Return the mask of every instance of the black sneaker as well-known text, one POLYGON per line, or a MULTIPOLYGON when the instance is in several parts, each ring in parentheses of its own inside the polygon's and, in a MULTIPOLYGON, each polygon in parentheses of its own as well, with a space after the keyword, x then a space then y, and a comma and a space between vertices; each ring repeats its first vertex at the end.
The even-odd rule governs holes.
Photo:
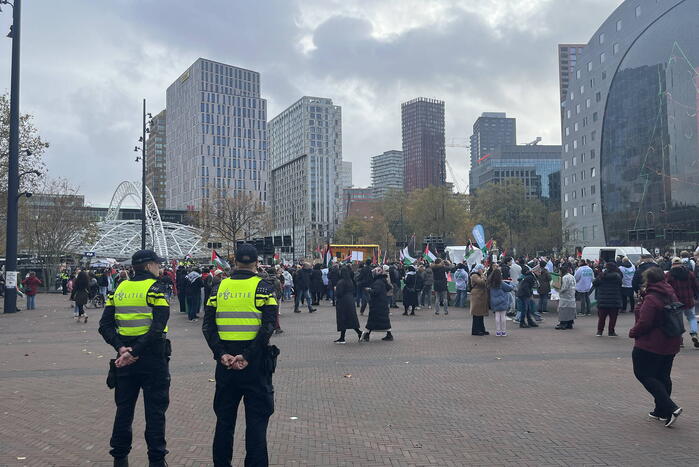
POLYGON ((692 340, 695 348, 699 348, 699 338, 697 334, 692 334, 691 337, 692 340))
POLYGON ((614 332, 609 332, 608 335, 610 337, 619 337, 617 336, 619 335, 614 332))
POLYGON ((664 426, 669 428, 676 422, 678 418, 682 413, 683 409, 679 407, 674 411, 673 411, 669 419, 667 419, 664 426))
POLYGON ((346 344, 346 343, 345 339, 338 339, 333 342, 336 344, 340 344, 338 345, 346 344))
POLYGON ((392 335, 393 334, 387 334, 386 336, 382 338, 382 341, 393 341, 394 339, 392 335))
POLYGON ((370 335, 371 334, 364 332, 360 339, 360 342, 369 342, 370 340, 370 335))
POLYGON ((597 337, 601 337, 603 336, 603 332, 602 331, 598 331, 596 334, 597 337))
POLYGON ((650 418, 655 420, 662 421, 660 420, 664 421, 668 419, 662 417, 659 415, 654 411, 653 411, 648 414, 650 418))
POLYGON ((309 313, 312 313, 318 310, 314 308, 313 308, 309 310, 309 313))

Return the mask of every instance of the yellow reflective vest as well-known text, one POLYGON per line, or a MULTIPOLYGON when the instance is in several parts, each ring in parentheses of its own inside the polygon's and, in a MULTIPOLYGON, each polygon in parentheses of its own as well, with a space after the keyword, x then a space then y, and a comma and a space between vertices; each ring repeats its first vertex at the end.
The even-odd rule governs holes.
POLYGON ((246 279, 237 279, 227 278, 220 283, 217 293, 209 298, 207 305, 216 309, 215 320, 220 340, 226 341, 250 341, 255 339, 261 326, 262 318, 261 308, 266 305, 277 305, 273 292, 266 293, 258 290, 258 285, 262 279, 256 275, 246 279))
MULTIPOLYGON (((139 281, 126 280, 120 283, 114 293, 109 295, 105 306, 115 306, 115 318, 118 334, 125 336, 140 336, 146 334, 149 330, 153 320, 152 306, 169 306, 164 293, 150 290, 156 279, 147 279, 139 281)), ((164 332, 169 331, 166 326, 164 332)))

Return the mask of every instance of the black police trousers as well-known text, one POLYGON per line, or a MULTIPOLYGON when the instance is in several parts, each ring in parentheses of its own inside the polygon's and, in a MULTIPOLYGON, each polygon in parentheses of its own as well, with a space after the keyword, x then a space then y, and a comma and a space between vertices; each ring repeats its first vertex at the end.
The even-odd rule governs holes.
POLYGON ((158 357, 144 356, 135 363, 126 367, 117 369, 115 392, 116 412, 110 444, 112 448, 110 454, 115 458, 122 458, 128 456, 132 443, 132 425, 136 403, 141 389, 143 390, 144 408, 146 425, 145 438, 147 444, 149 460, 154 462, 162 460, 168 452, 166 448, 165 431, 166 420, 165 413, 169 404, 169 397, 170 377, 167 357, 158 357))
POLYGON ((215 467, 227 467, 231 466, 233 446, 233 438, 239 404, 242 398, 245 407, 246 429, 245 436, 246 450, 245 467, 263 467, 268 466, 268 457, 266 433, 269 419, 274 411, 274 395, 271 372, 265 368, 261 361, 256 364, 250 363, 248 367, 243 370, 229 370, 218 361, 215 374, 216 386, 213 406, 217 419, 213 445, 213 459, 215 467))

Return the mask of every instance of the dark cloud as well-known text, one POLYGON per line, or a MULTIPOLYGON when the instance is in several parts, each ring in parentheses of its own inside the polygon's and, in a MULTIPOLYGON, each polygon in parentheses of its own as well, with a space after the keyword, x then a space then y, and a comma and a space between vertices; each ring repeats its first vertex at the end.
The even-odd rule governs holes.
MULTIPOLYGON (((263 96, 269 100, 270 118, 303 95, 331 96, 343 109, 344 158, 355 161, 355 180, 362 186, 369 182, 368 156, 400 147, 400 102, 421 95, 446 100, 448 137, 465 140, 475 119, 483 111, 505 111, 518 118, 518 138, 522 142, 540 134, 549 144, 559 141, 556 43, 587 41, 620 0, 566 0, 542 1, 527 13, 511 8, 496 22, 453 5, 442 9, 440 17, 403 30, 372 13, 387 1, 348 0, 341 2, 302 0, 231 1, 213 0, 204 2, 129 0, 114 2, 36 0, 24 4, 22 110, 34 114, 42 135, 52 143, 46 158, 51 174, 71 177, 92 202, 107 203, 118 181, 140 177, 131 152, 140 131, 140 98, 147 97, 151 112, 164 108, 166 87, 196 58, 203 57, 261 71, 263 96), (388 28, 399 33, 379 34, 388 28)), ((462 149, 450 149, 447 156, 464 179, 466 155, 462 149)), ((0 68, 6 78, 0 88, 9 88, 9 40, 0 51, 0 68)), ((0 14, 0 31, 10 23, 7 13, 0 14)), ((393 2, 394 9, 411 8, 412 2, 393 2)))

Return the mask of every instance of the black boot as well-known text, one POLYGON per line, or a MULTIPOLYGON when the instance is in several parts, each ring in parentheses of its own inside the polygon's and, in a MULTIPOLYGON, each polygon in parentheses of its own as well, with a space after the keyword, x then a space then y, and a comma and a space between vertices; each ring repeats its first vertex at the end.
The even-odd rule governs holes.
POLYGON ((113 466, 116 467, 129 467, 128 458, 129 457, 126 457, 122 458, 114 458, 114 461, 113 466))
POLYGON ((537 325, 533 320, 529 320, 528 322, 528 326, 531 327, 538 327, 538 323, 537 325))
POLYGON ((394 339, 391 332, 389 331, 383 339, 382 337, 382 341, 393 341, 394 339))
POLYGON ((529 326, 525 323, 522 321, 520 321, 519 327, 522 328, 528 328, 529 326))
POLYGON ((168 466, 167 462, 163 459, 162 460, 156 461, 149 461, 149 467, 168 467, 168 466))

